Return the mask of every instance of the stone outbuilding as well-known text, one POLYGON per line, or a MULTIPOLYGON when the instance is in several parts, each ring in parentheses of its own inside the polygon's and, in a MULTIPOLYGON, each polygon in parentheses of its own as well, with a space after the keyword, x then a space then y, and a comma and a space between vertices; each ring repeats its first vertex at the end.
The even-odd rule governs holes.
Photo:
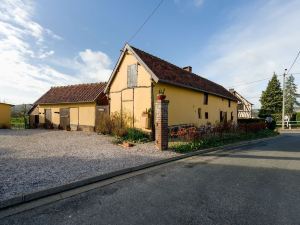
POLYGON ((37 127, 54 128, 69 130, 75 130, 94 131, 97 116, 102 113, 108 113, 108 99, 104 93, 104 89, 107 83, 92 83, 90 84, 82 84, 65 86, 53 87, 35 102, 28 114, 29 114, 30 127, 35 128, 37 127))

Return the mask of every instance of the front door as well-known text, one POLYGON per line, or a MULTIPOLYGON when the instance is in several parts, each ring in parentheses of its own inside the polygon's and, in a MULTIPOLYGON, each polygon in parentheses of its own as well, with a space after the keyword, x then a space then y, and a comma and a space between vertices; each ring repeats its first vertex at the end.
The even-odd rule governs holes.
POLYGON ((70 128, 70 109, 68 108, 61 108, 60 111, 60 128, 64 130, 66 130, 70 128))

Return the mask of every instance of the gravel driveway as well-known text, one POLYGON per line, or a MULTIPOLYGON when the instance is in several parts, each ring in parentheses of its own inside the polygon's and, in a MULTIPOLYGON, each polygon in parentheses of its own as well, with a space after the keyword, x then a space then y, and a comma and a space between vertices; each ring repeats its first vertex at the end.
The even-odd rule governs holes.
POLYGON ((74 132, 51 130, 36 130, 0 130, 0 201, 26 193, 34 192, 39 190, 98 175, 154 161, 171 157, 176 155, 176 153, 168 151, 163 152, 156 149, 153 143, 140 144, 128 149, 122 147, 111 143, 111 137, 95 134, 97 133, 74 132))

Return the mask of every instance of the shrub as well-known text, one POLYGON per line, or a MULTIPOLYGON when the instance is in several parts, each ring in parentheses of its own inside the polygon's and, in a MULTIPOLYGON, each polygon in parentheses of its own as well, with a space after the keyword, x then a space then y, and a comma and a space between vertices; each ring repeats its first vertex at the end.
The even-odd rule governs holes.
POLYGON ((127 127, 129 123, 130 119, 127 115, 123 115, 123 117, 122 118, 120 113, 114 113, 110 116, 109 114, 103 113, 97 117, 96 125, 95 129, 97 133, 98 132, 102 134, 107 134, 119 136, 121 137, 126 135, 127 131, 127 127))
POLYGON ((126 131, 126 135, 123 136, 123 140, 125 140, 135 142, 145 142, 149 140, 149 135, 141 130, 140 129, 132 128, 128 128, 126 131))
POLYGON ((276 114, 271 114, 271 115, 273 119, 274 121, 275 119, 275 123, 276 122, 282 121, 282 114, 280 113, 274 113, 276 114))
POLYGON ((96 132, 103 134, 112 134, 114 124, 113 126, 113 124, 112 120, 109 115, 110 114, 103 113, 97 117, 96 126, 95 128, 96 132))
POLYGON ((243 119, 238 119, 238 124, 244 124, 247 123, 245 124, 253 123, 264 122, 264 119, 262 118, 252 118, 246 119, 247 118, 243 119))
MULTIPOLYGON (((296 121, 300 121, 300 112, 297 112, 296 117, 296 121)), ((300 122, 297 123, 300 124, 300 122)))
POLYGON ((131 128, 128 126, 131 126, 132 122, 132 117, 127 114, 123 114, 122 118, 120 113, 114 113, 110 116, 109 114, 102 114, 97 117, 96 126, 95 130, 100 133, 103 134, 107 134, 117 136, 119 140, 118 141, 124 140, 128 141, 137 142, 144 142, 149 140, 149 135, 144 132, 141 130, 135 128, 131 128))

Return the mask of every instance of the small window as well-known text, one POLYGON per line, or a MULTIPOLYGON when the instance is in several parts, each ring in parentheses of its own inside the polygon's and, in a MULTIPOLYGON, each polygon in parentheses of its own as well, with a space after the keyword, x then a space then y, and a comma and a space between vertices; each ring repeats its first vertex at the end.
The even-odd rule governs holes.
POLYGON ((234 118, 233 113, 234 112, 231 112, 231 120, 232 122, 234 118))
POLYGON ((205 119, 208 119, 208 112, 205 112, 205 119))
POLYGON ((136 87, 137 85, 137 77, 138 73, 137 72, 137 64, 131 64, 133 65, 128 65, 127 70, 127 85, 129 88, 132 87, 136 87))
POLYGON ((242 111, 244 108, 242 103, 239 103, 238 106, 238 110, 242 111))
POLYGON ((201 108, 198 108, 198 118, 201 119, 201 108))
POLYGON ((228 106, 230 109, 231 105, 231 100, 228 100, 228 106))
POLYGON ((204 93, 204 104, 207 105, 208 103, 208 93, 204 93))

